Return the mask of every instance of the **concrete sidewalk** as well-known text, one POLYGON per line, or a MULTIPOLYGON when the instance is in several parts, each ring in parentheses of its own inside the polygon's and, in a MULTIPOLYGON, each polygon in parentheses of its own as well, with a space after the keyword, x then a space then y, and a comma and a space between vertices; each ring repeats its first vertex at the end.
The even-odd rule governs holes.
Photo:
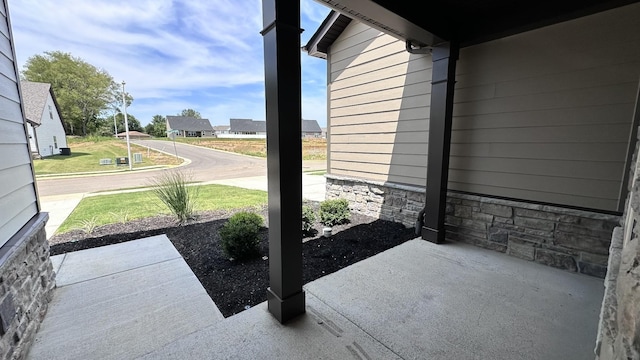
POLYGON ((28 359, 355 359, 592 359, 603 288, 602 280, 549 267, 465 244, 451 243, 437 245, 420 240, 413 240, 305 285, 307 312, 283 327, 266 311, 266 302, 227 319, 221 319, 218 311, 165 236, 66 254, 56 260, 59 286, 28 359))

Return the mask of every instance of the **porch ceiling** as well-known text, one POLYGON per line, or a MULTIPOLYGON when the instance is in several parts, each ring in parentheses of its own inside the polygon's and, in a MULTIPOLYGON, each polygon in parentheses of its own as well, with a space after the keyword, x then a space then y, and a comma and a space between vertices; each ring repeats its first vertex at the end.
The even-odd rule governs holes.
POLYGON ((366 22, 371 26, 386 32, 403 40, 410 40, 417 45, 433 45, 445 41, 456 41, 463 47, 515 34, 537 28, 637 2, 638 0, 557 0, 550 2, 535 0, 514 1, 510 0, 432 0, 421 3, 410 1, 386 0, 317 0, 345 15, 366 22))

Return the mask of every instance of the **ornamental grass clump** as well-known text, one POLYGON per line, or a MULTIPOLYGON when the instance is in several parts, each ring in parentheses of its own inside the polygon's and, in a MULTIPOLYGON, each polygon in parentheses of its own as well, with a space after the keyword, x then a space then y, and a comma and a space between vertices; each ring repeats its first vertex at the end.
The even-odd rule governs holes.
POLYGON ((176 216, 179 222, 183 223, 194 217, 195 212, 194 208, 198 190, 198 187, 188 186, 190 177, 182 172, 176 171, 172 172, 165 172, 153 180, 153 187, 152 192, 168 207, 172 214, 176 216))
POLYGON ((249 212, 239 212, 230 217, 228 221, 223 225, 219 232, 221 239, 221 245, 224 252, 229 257, 239 261, 250 259, 259 255, 259 232, 264 223, 262 217, 257 214, 249 212))
POLYGON ((346 199, 330 199, 324 201, 320 203, 319 216, 320 214, 320 222, 324 225, 330 227, 337 225, 348 223, 350 219, 350 214, 349 205, 346 199))

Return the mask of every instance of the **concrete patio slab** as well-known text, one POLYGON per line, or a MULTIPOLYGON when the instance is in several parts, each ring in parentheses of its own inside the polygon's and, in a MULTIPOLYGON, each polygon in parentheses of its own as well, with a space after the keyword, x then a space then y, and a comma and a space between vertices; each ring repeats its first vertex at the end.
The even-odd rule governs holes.
POLYGON ((370 335, 405 359, 593 359, 599 312, 603 294, 603 280, 545 266, 466 244, 456 243, 437 245, 421 240, 413 240, 306 285, 306 292, 315 296, 370 335))
POLYGON ((125 243, 93 249, 105 256, 79 251, 75 261, 104 262, 95 268, 104 268, 118 256, 114 248, 122 248, 122 258, 110 274, 88 266, 67 266, 67 258, 62 258, 61 276, 72 281, 57 290, 28 359, 397 359, 592 359, 599 312, 603 294, 603 280, 561 270, 461 243, 434 244, 415 239, 305 285, 307 313, 283 326, 268 313, 266 302, 224 320, 196 278, 165 236, 139 240, 133 246, 125 243), (139 251, 140 264, 124 259, 139 251), (150 261, 152 254, 157 254, 157 261, 150 261), (84 276, 63 273, 84 272, 84 276), (152 247, 172 249, 156 250, 152 247))
POLYGON ((401 359, 392 350, 387 348, 342 316, 312 295, 306 295, 307 313, 284 325, 282 325, 268 313, 266 303, 261 304, 196 333, 191 334, 140 358, 145 360, 166 359, 316 359, 401 359))
POLYGON ((178 253, 165 235, 88 250, 77 254, 69 253, 63 258, 61 275, 62 279, 84 280, 69 282, 57 288, 44 320, 28 355, 28 359, 129 359, 144 355, 174 340, 223 320, 222 315, 188 266, 180 256, 167 259, 166 254, 178 253), (134 258, 133 252, 137 251, 141 262, 136 264, 132 261, 117 262, 111 272, 104 271, 118 255, 118 249, 124 258, 134 258), (81 261, 91 262, 95 266, 80 266, 81 261), (154 254, 159 255, 156 261, 150 261, 154 254), (71 258, 74 262, 70 267, 66 262, 71 258))

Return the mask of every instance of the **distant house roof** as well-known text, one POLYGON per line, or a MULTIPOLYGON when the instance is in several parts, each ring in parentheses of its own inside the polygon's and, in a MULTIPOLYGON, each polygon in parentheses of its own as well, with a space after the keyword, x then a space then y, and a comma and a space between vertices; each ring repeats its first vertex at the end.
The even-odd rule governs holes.
POLYGON ((317 30, 311 37, 306 45, 302 47, 302 50, 306 51, 309 55, 321 58, 326 59, 329 46, 333 43, 351 21, 352 19, 333 10, 332 9, 328 15, 317 30))
POLYGON ((229 132, 254 133, 266 133, 266 121, 258 121, 250 119, 230 119, 230 125, 229 132))
POLYGON ((316 120, 303 120, 302 125, 302 132, 305 133, 322 133, 322 130, 316 120))
POLYGON ((214 131, 208 119, 197 119, 192 117, 174 116, 166 116, 167 121, 170 129, 174 130, 193 131, 214 131))
MULTIPOLYGON (((262 121, 249 119, 230 119, 230 124, 229 131, 239 133, 257 133, 266 132, 266 121, 262 121)), ((321 133, 322 131, 319 125, 316 120, 302 120, 302 133, 321 133)))
POLYGON ((229 125, 215 125, 217 126, 213 126, 214 131, 227 131, 231 128, 230 127, 229 125))
POLYGON ((25 109, 25 119, 35 125, 40 125, 42 116, 44 112, 47 101, 48 95, 51 95, 57 108, 58 106, 50 84, 48 83, 33 82, 27 81, 21 81, 22 96, 25 109))

